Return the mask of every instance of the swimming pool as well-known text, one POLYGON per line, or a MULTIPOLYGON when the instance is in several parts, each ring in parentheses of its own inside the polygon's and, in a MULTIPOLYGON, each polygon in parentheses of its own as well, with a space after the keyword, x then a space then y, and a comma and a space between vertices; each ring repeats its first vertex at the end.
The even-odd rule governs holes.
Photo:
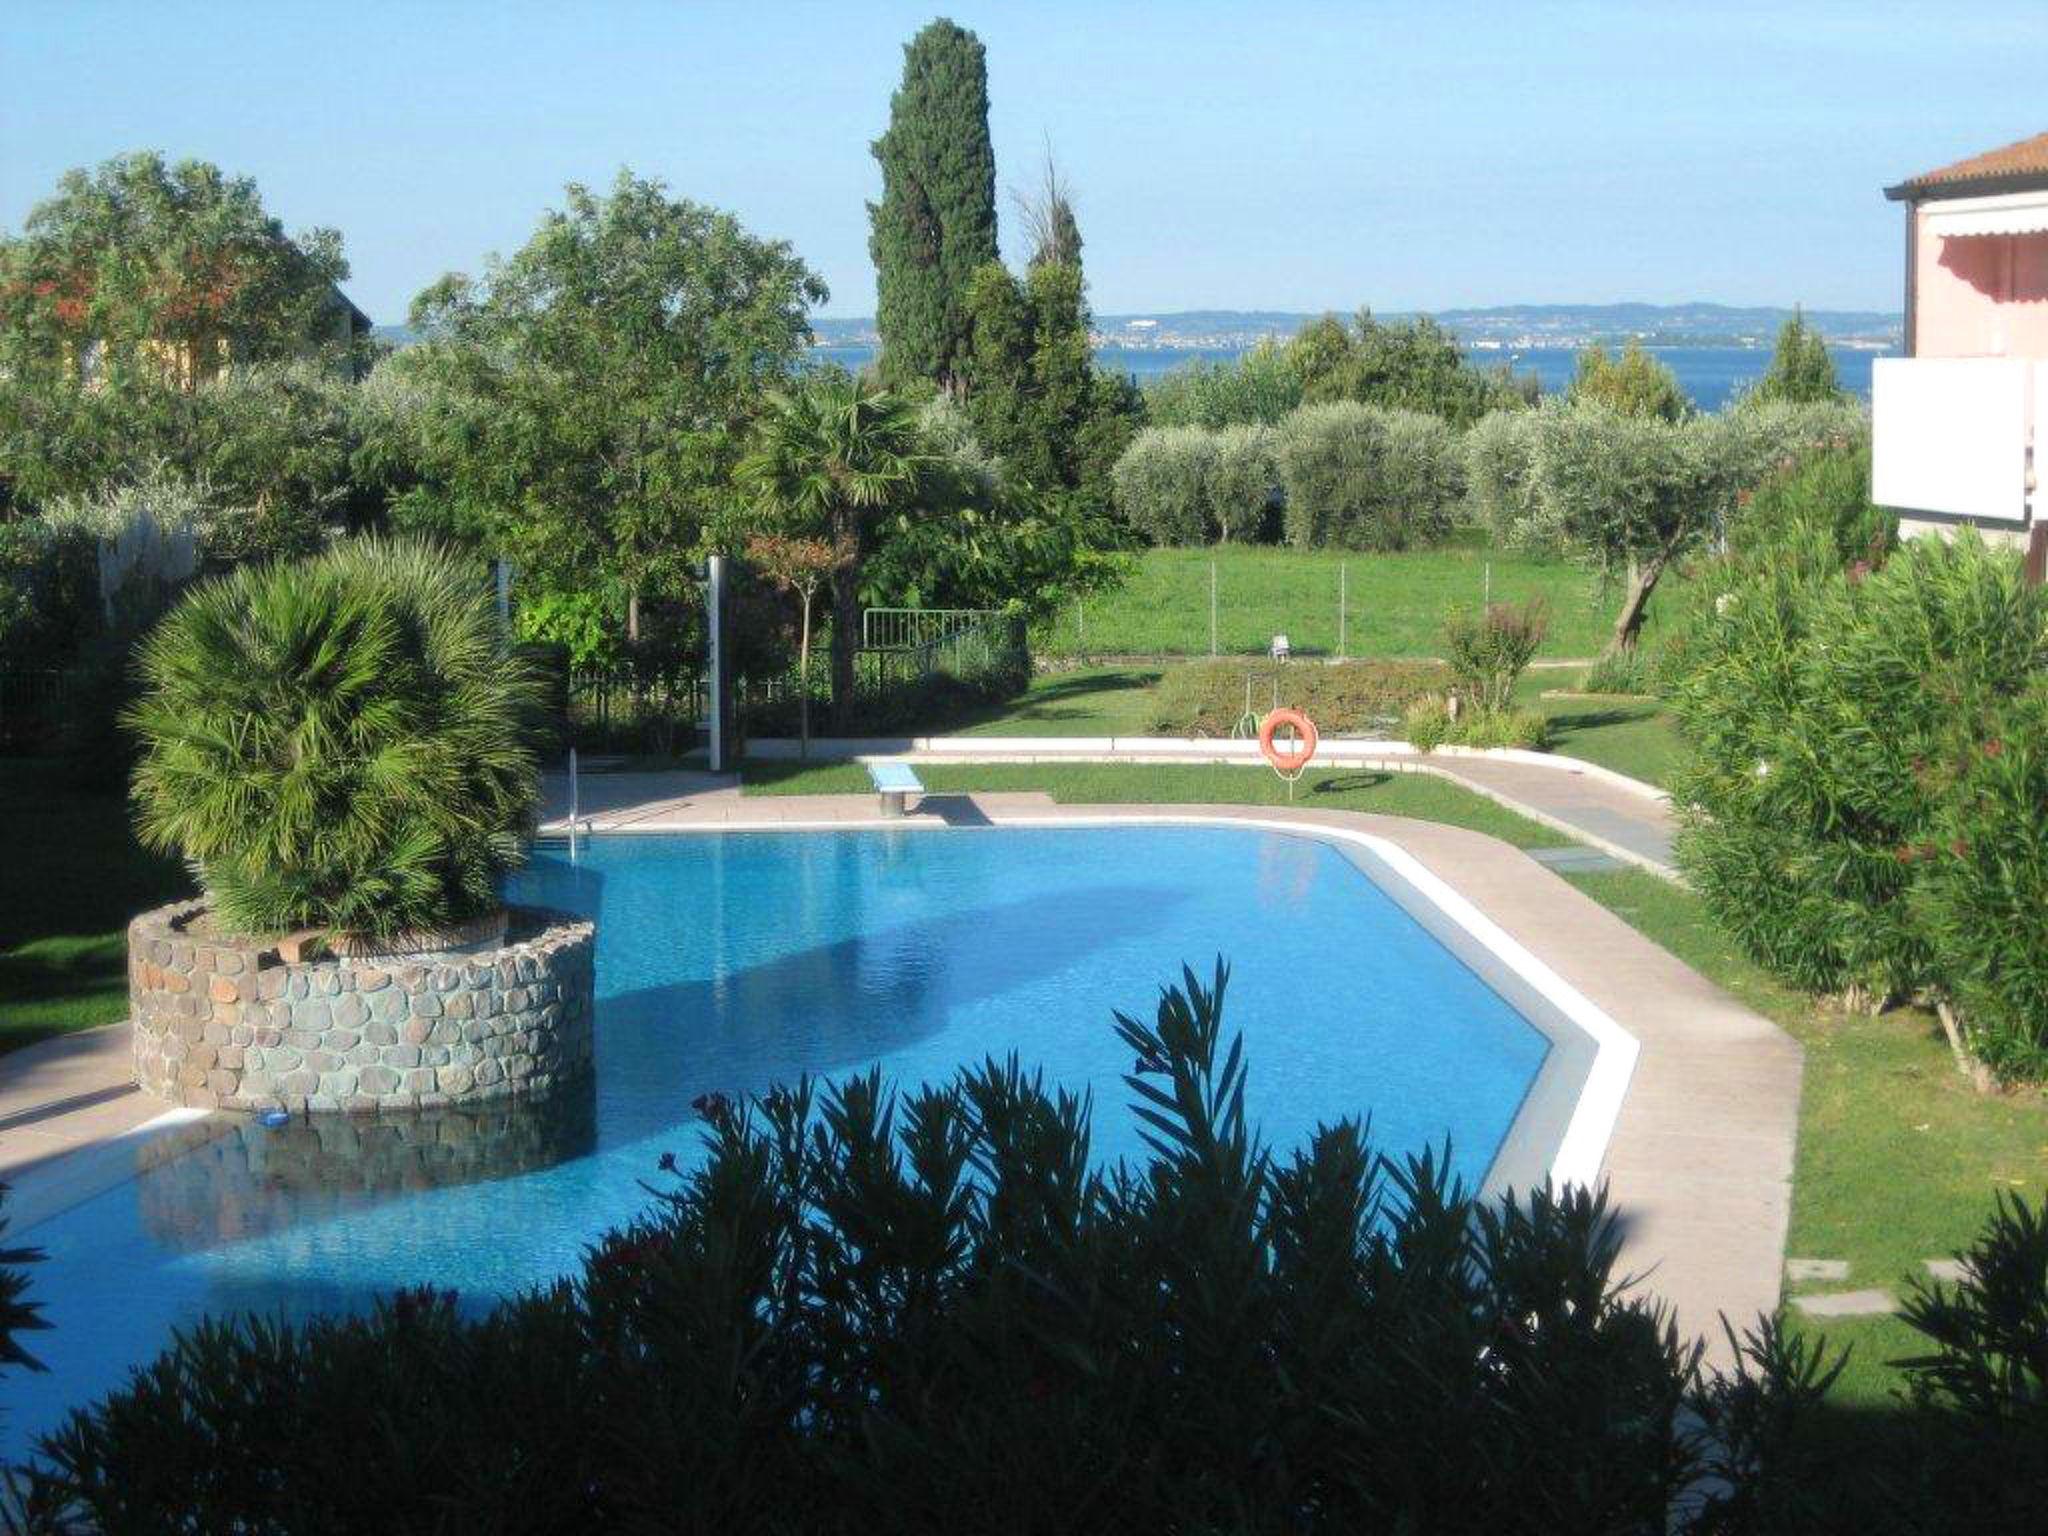
POLYGON ((696 1095, 750 1093, 803 1073, 829 1077, 876 1065, 904 1085, 949 1077, 961 1064, 1011 1052, 1065 1084, 1095 1091, 1097 1156, 1111 1160, 1140 1150, 1122 1079, 1131 1062, 1110 1027, 1112 1009, 1145 1013, 1186 961, 1204 978, 1219 952, 1233 964, 1225 1024, 1246 1037, 1249 1112, 1269 1141, 1289 1149, 1323 1121, 1370 1116, 1375 1144, 1396 1152, 1450 1145, 1452 1166, 1471 1184, 1525 1186, 1585 1152, 1581 1100, 1600 1051, 1526 964, 1480 941, 1388 846, 1254 826, 1149 824, 621 836, 544 849, 512 885, 512 898, 597 917, 597 1067, 592 1079, 541 1104, 357 1123, 331 1119, 272 1131, 246 1124, 187 1126, 138 1147, 135 1175, 19 1234, 49 1251, 32 1282, 55 1330, 30 1339, 50 1375, 8 1374, 0 1439, 10 1450, 159 1349, 172 1328, 213 1311, 348 1308, 395 1286, 433 1283, 482 1300, 570 1271, 588 1241, 641 1211, 660 1154, 694 1155, 696 1095))

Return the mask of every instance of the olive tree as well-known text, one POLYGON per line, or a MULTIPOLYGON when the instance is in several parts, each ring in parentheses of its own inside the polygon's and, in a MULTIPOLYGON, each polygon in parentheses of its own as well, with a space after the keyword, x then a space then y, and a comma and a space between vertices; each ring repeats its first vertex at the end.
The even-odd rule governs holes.
POLYGON ((1611 655, 1634 649, 1653 593, 1665 571, 1710 535, 1726 493, 1716 431, 1711 421, 1673 422, 1654 415, 1628 414, 1606 405, 1589 403, 1538 413, 1532 471, 1536 484, 1533 532, 1577 551, 1606 568, 1626 570, 1625 594, 1605 653, 1611 655))
POLYGON ((1138 434, 1117 461, 1111 474, 1116 503, 1131 527, 1156 545, 1196 545, 1205 542, 1209 529, 1209 485, 1217 457, 1215 440, 1209 432, 1193 427, 1150 428, 1138 434))

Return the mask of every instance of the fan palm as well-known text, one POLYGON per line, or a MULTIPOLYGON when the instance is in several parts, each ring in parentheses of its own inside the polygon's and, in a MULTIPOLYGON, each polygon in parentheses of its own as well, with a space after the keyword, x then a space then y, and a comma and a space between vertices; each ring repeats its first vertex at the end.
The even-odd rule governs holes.
POLYGON ((309 927, 377 939, 437 928, 496 908, 498 877, 521 858, 539 789, 533 727, 541 696, 536 679, 505 649, 482 574, 453 552, 422 544, 359 537, 306 561, 246 566, 194 590, 154 633, 140 657, 145 692, 128 719, 144 743, 133 786, 143 841, 192 863, 217 920, 237 931, 267 933, 309 927))
POLYGON ((837 548, 851 553, 832 570, 832 693, 835 719, 844 724, 852 704, 859 630, 858 584, 868 528, 877 517, 913 495, 926 462, 915 415, 907 402, 874 382, 834 370, 815 373, 794 389, 771 394, 757 427, 754 446, 737 467, 736 477, 783 533, 823 535, 837 548))

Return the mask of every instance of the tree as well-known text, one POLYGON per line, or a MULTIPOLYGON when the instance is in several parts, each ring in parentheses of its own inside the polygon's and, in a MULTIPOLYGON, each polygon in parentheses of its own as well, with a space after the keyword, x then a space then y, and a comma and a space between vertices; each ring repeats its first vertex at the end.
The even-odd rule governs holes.
POLYGON ((547 213, 529 243, 476 279, 451 273, 415 300, 412 319, 431 339, 392 361, 421 396, 391 418, 419 462, 423 483, 399 506, 400 520, 462 535, 571 591, 613 586, 627 594, 629 640, 639 640, 642 598, 679 599, 692 588, 709 530, 730 513, 730 482, 749 422, 795 363, 808 337, 806 307, 827 297, 824 285, 784 242, 756 239, 730 214, 671 197, 663 184, 622 171, 607 196, 571 184, 564 209, 547 213))
POLYGON ((871 147, 884 175, 882 200, 869 206, 871 255, 877 268, 877 323, 883 345, 881 367, 884 378, 898 387, 929 379, 947 394, 959 390, 970 344, 965 300, 972 275, 998 257, 995 160, 988 127, 986 51, 975 35, 942 18, 922 29, 905 48, 904 80, 892 98, 889 128, 871 147))
POLYGON ((1575 375, 1566 395, 1569 401, 1601 404, 1623 415, 1654 418, 1674 423, 1689 413, 1689 403, 1671 369, 1653 357, 1636 341, 1631 340, 1617 357, 1611 356, 1603 346, 1589 346, 1579 354, 1575 375))
POLYGON ((161 155, 144 152, 112 158, 93 170, 68 171, 54 196, 31 210, 21 238, 0 243, 0 362, 8 373, 49 368, 113 380, 140 371, 192 390, 227 364, 288 358, 347 342, 337 323, 335 284, 348 273, 338 233, 318 228, 291 238, 265 209, 254 179, 228 176, 212 164, 192 159, 168 166, 161 155))
POLYGON ((834 370, 820 370, 796 388, 770 394, 753 446, 736 467, 735 480, 752 493, 761 512, 788 530, 823 536, 840 556, 832 570, 833 624, 831 659, 834 715, 842 724, 851 716, 860 625, 859 575, 872 521, 913 494, 926 458, 913 409, 898 396, 878 384, 834 370))
POLYGON ((964 406, 980 437, 1021 480, 1047 494, 1075 493, 1091 513, 1107 512, 1111 501, 1111 473, 1137 425, 1143 404, 1129 380, 1107 376, 1094 367, 1083 273, 1077 265, 1046 260, 1030 266, 1021 282, 998 262, 977 271, 968 296, 973 345, 964 406))
POLYGON ((1383 323, 1361 308, 1350 332, 1335 315, 1326 315, 1304 327, 1289 344, 1287 354, 1299 380, 1304 403, 1347 401, 1385 408, 1411 410, 1433 415, 1456 427, 1466 426, 1493 409, 1525 404, 1523 393, 1505 373, 1489 374, 1471 366, 1455 338, 1427 316, 1400 323, 1383 323))
POLYGON ((1538 515, 1547 536, 1582 552, 1607 569, 1626 568, 1628 587, 1605 654, 1615 655, 1635 648, 1651 596, 1664 571, 1711 532, 1727 491, 1712 417, 1677 423, 1655 415, 1633 415, 1596 402, 1538 413, 1531 461, 1538 515))
POLYGON ((748 563, 776 587, 799 598, 799 687, 800 755, 807 758, 810 735, 809 667, 813 604, 819 585, 843 564, 854 558, 854 550, 824 539, 797 537, 776 533, 761 533, 750 537, 744 549, 748 563))
POLYGON ((1797 308, 1781 328, 1769 368, 1756 385, 1742 397, 1743 402, 1834 403, 1845 399, 1831 356, 1820 333, 1807 325, 1797 308))

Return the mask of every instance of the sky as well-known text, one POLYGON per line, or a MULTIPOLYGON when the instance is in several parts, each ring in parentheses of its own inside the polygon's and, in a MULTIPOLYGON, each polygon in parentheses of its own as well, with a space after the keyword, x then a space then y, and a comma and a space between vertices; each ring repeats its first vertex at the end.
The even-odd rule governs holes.
MULTIPOLYGON (((1094 308, 1104 314, 1207 308, 1434 310, 1486 304, 1707 301, 1897 310, 1902 218, 1881 187, 1954 159, 2048 129, 2038 61, 2048 56, 2048 4, 1743 3, 1403 4, 1018 3, 949 6, 986 43, 1006 250, 1016 253, 1007 190, 1034 182, 1049 143, 1074 190, 1094 308)), ((420 287, 522 243, 567 182, 605 185, 625 166, 793 245, 832 289, 825 315, 873 313, 865 203, 880 191, 869 143, 884 127, 906 40, 936 13, 932 4, 586 0, 309 4, 6 0, 0 14, 0 230, 14 232, 66 169, 145 147, 253 176, 286 228, 338 227, 354 271, 346 289, 378 322, 398 322, 420 287)))

